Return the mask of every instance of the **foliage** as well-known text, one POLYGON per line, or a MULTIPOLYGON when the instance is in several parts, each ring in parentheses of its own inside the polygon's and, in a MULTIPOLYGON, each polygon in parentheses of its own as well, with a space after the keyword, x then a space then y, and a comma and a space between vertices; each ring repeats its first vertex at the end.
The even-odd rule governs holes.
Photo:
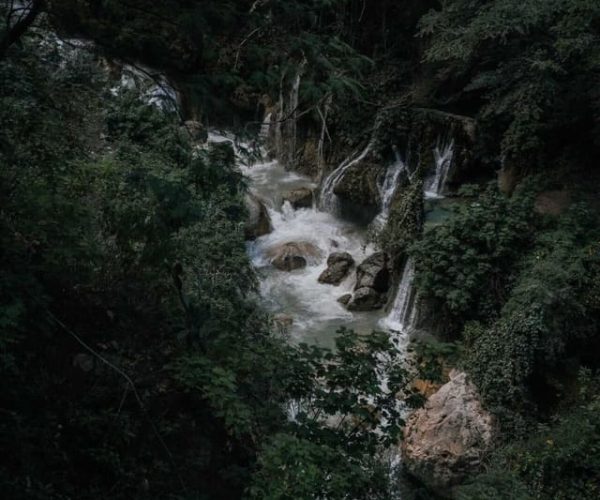
MULTIPOLYGON (((508 161, 525 171, 548 160, 552 151, 560 152, 555 141, 569 137, 570 144, 598 144, 598 131, 592 124, 600 109, 595 78, 599 69, 598 35, 597 26, 600 10, 597 2, 585 0, 550 0, 522 2, 515 0, 487 1, 453 0, 444 3, 441 9, 431 11, 420 20, 420 35, 429 38, 430 44, 425 54, 426 61, 445 69, 445 78, 466 82, 462 98, 473 101, 482 96, 484 103, 478 110, 484 127, 494 140, 501 139, 501 147, 495 151, 508 161)), ((569 154, 578 155, 577 148, 571 148, 569 154)))
POLYGON ((573 498, 590 499, 597 498, 600 481, 600 449, 599 434, 600 426, 597 378, 589 377, 590 370, 582 370, 580 381, 580 396, 576 404, 571 410, 555 419, 549 424, 540 425, 537 431, 526 440, 513 443, 496 452, 491 462, 490 471, 478 476, 464 486, 459 487, 456 497, 462 500, 483 498, 498 499, 512 498, 521 499, 569 499, 573 498))
POLYGON ((275 434, 263 445, 258 459, 259 469, 250 490, 252 498, 346 498, 349 491, 358 498, 387 498, 390 490, 389 473, 378 458, 379 451, 395 444, 399 438, 402 424, 396 395, 405 384, 405 373, 387 334, 378 331, 363 337, 342 328, 338 333, 335 352, 302 344, 294 358, 293 371, 289 373, 289 393, 294 399, 289 411, 293 414, 286 433, 275 434), (381 382, 384 378, 387 382, 384 387, 381 382))
MULTIPOLYGON (((536 396, 528 393, 532 378, 542 378, 560 363, 566 354, 585 356, 586 346, 595 341, 598 329, 598 309, 594 302, 589 301, 590 289, 598 278, 600 256, 594 248, 597 232, 593 216, 582 207, 575 205, 558 220, 536 235, 536 243, 531 253, 524 257, 520 266, 522 270, 501 313, 500 319, 489 328, 479 328, 470 332, 468 336, 470 355, 468 365, 475 380, 489 404, 495 407, 518 408, 527 400, 536 396)), ((551 393, 551 389, 546 387, 545 392, 551 393)))
POLYGON ((420 234, 422 230, 424 209, 423 204, 423 183, 420 181, 415 181, 406 186, 400 193, 393 202, 391 208, 389 218, 383 229, 379 234, 377 239, 380 246, 393 258, 396 263, 405 255, 408 248, 412 243, 420 234))
POLYGON ((178 116, 147 104, 135 91, 107 91, 113 84, 91 56, 56 53, 56 45, 27 37, 0 64, 0 118, 5 127, 0 128, 2 174, 0 305, 0 369, 2 375, 0 441, 8 456, 0 469, 0 479, 6 496, 16 498, 239 498, 246 493, 263 499, 286 496, 285 479, 277 483, 280 460, 298 460, 320 475, 301 480, 301 470, 287 470, 296 493, 312 499, 326 491, 330 498, 344 498, 349 488, 359 497, 386 496, 386 474, 375 452, 399 438, 400 422, 395 394, 403 379, 387 335, 375 333, 365 338, 342 330, 335 352, 304 346, 292 347, 270 332, 268 319, 255 302, 256 278, 248 260, 243 237, 245 181, 236 167, 230 145, 194 146, 178 124, 178 116), (300 410, 290 422, 285 407, 295 400, 300 410), (387 375, 386 389, 379 382, 387 375))
POLYGON ((500 193, 495 185, 489 185, 475 201, 457 207, 448 221, 425 232, 422 239, 414 244, 411 250, 416 260, 416 284, 423 298, 432 300, 439 304, 441 314, 450 320, 450 328, 458 329, 465 320, 489 318, 495 316, 503 305, 514 276, 513 267, 523 251, 532 243, 532 193, 525 188, 510 199, 500 193))

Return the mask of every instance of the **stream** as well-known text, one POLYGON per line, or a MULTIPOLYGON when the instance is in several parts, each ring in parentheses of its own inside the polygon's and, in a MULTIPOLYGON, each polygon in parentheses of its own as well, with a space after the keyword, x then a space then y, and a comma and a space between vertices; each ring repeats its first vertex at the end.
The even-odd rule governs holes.
MULTIPOLYGON (((361 334, 367 334, 376 329, 390 331, 398 342, 405 345, 408 333, 414 328, 415 317, 414 268, 411 258, 407 263, 396 290, 390 290, 389 311, 382 309, 366 312, 348 311, 337 299, 352 292, 357 281, 354 268, 338 286, 319 283, 318 278, 327 267, 327 256, 333 252, 349 252, 357 265, 377 250, 368 240, 369 228, 340 218, 336 209, 337 201, 332 191, 349 166, 368 154, 371 144, 361 151, 356 152, 343 162, 324 179, 320 199, 316 199, 320 187, 308 177, 285 169, 277 160, 245 162, 240 151, 245 146, 236 143, 234 135, 214 131, 209 134, 209 143, 230 142, 236 152, 238 167, 249 180, 250 191, 264 202, 271 220, 272 232, 247 243, 248 254, 258 275, 263 306, 276 318, 283 319, 290 341, 333 348, 335 344, 336 331, 341 327, 350 328, 361 334), (309 243, 318 249, 319 253, 308 260, 306 267, 290 271, 277 270, 271 263, 268 250, 289 242, 309 243), (285 193, 305 187, 313 192, 313 205, 307 208, 293 208, 289 202, 283 202, 285 193)), ((436 169, 425 182, 425 198, 436 205, 442 200, 445 180, 452 161, 453 145, 452 141, 441 144, 432 152, 436 161, 436 169)), ((386 224, 391 203, 401 172, 407 168, 397 153, 395 162, 389 165, 380 183, 381 211, 372 224, 379 229, 386 224)), ((438 212, 434 209, 431 214, 438 216, 438 212)))
POLYGON ((318 276, 325 270, 328 255, 334 251, 349 252, 358 264, 375 251, 373 245, 367 244, 367 229, 341 219, 333 214, 318 208, 315 202, 311 208, 294 209, 288 202, 282 204, 282 195, 286 192, 300 188, 318 189, 316 185, 308 178, 293 172, 286 171, 276 160, 241 168, 245 175, 249 177, 252 191, 265 202, 271 219, 273 232, 248 243, 248 253, 260 279, 260 290, 267 310, 274 314, 285 315, 291 322, 289 334, 292 341, 333 347, 336 329, 343 325, 360 333, 369 333, 375 328, 383 315, 382 311, 364 312, 349 312, 336 300, 341 296, 352 291, 355 284, 355 273, 351 272, 339 286, 318 283, 318 276), (289 272, 277 270, 270 264, 267 252, 271 247, 288 242, 308 242, 320 249, 320 256, 310 260, 305 268, 289 272))

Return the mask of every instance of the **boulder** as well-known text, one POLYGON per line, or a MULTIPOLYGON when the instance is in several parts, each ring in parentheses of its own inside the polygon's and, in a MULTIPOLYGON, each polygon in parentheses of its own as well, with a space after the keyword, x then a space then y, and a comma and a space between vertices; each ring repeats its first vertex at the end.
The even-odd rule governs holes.
POLYGON ((271 248, 267 251, 267 255, 272 265, 278 269, 284 271, 291 271, 306 267, 308 261, 317 261, 321 256, 321 251, 313 243, 302 241, 300 242, 289 242, 277 245, 271 248))
POLYGON ((341 296, 336 301, 345 306, 349 303, 352 298, 352 294, 348 293, 341 296))
POLYGON ((263 201, 255 195, 248 193, 245 197, 245 202, 248 213, 248 217, 245 226, 245 238, 248 240, 253 240, 263 235, 268 234, 272 231, 271 221, 266 207, 263 201))
POLYGON ((329 255, 327 262, 328 267, 322 272, 318 279, 319 283, 329 284, 337 286, 345 279, 354 264, 354 259, 348 252, 334 252, 329 255))
POLYGON ((368 161, 365 159, 354 164, 347 169, 344 175, 334 187, 334 194, 347 202, 364 207, 378 207, 380 200, 378 181, 379 177, 384 170, 378 162, 372 161, 368 161))
POLYGON ((305 208, 311 208, 313 204, 313 192, 310 188, 304 187, 293 190, 284 193, 282 198, 283 202, 289 202, 294 209, 305 208))
POLYGON ((351 299, 346 306, 349 311, 369 311, 379 309, 385 305, 386 300, 386 296, 379 293, 371 287, 362 287, 355 291, 351 299))
POLYGON ((443 495, 449 495, 449 488, 460 483, 463 479, 477 470, 486 454, 490 451, 498 427, 493 416, 482 407, 476 387, 468 380, 466 373, 453 370, 450 374, 450 381, 437 390, 427 401, 424 407, 416 411, 409 417, 404 432, 404 439, 401 446, 403 462, 407 471, 425 484, 429 488, 443 495))
POLYGON ((390 285, 390 271, 388 265, 388 256, 383 252, 377 252, 364 260, 357 268, 357 282, 354 290, 367 287, 373 289, 379 293, 386 293, 390 285))

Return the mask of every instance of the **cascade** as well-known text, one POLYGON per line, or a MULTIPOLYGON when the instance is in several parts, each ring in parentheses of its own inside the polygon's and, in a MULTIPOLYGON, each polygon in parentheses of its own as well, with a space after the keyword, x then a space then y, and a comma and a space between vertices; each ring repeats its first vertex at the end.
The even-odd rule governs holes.
POLYGON ((382 325, 392 330, 404 333, 409 331, 413 328, 416 319, 415 292, 413 284, 415 271, 413 258, 409 258, 406 263, 396 296, 389 315, 382 321, 382 325))
POLYGON ((452 139, 443 143, 439 139, 434 151, 435 165, 436 167, 434 175, 427 179, 425 185, 425 196, 428 198, 437 198, 442 197, 445 187, 447 177, 452 163, 454 152, 454 140, 452 139))
POLYGON ((333 171, 325 178, 322 186, 320 198, 320 205, 322 209, 328 212, 335 212, 338 207, 338 202, 337 197, 334 193, 334 189, 343 177, 348 169, 355 164, 363 160, 371 150, 375 140, 371 140, 367 145, 364 150, 357 155, 355 154, 348 157, 333 171))
POLYGON ((267 140, 269 136, 271 127, 271 123, 272 113, 268 112, 265 116, 261 125, 259 136, 263 141, 267 140))
POLYGON ((397 188, 399 179, 401 175, 406 169, 406 165, 402 160, 396 151, 396 159, 395 163, 388 167, 382 183, 379 186, 379 191, 381 202, 381 210, 374 222, 376 227, 383 227, 387 221, 393 198, 397 188))
POLYGON ((275 143, 275 153, 277 158, 286 168, 290 168, 294 164, 296 149, 297 121, 298 116, 299 92, 302 77, 307 61, 303 60, 299 65, 295 74, 288 92, 284 92, 285 82, 285 74, 281 77, 280 86, 278 112, 276 118, 275 143))

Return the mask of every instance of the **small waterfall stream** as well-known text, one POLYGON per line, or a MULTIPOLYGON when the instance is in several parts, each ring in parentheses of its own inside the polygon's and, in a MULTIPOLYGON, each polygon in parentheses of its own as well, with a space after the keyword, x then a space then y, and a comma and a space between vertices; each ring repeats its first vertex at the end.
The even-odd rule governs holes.
POLYGON ((380 202, 381 208, 380 212, 375 219, 373 223, 376 228, 383 228, 387 222, 392 202, 397 189, 401 174, 406 171, 406 165, 397 153, 397 157, 395 163, 388 167, 382 182, 379 186, 380 202))
POLYGON ((403 274, 397 290, 396 296, 389 314, 386 318, 381 321, 381 325, 388 329, 404 333, 408 333, 413 328, 416 317, 415 296, 416 296, 413 284, 415 272, 413 259, 409 258, 405 264, 403 274))
POLYGON ((454 139, 443 141, 440 138, 433 152, 436 166, 435 173, 426 180, 425 185, 425 194, 426 198, 442 198, 447 178, 452 162, 454 154, 454 139))
POLYGON ((320 202, 319 204, 322 209, 328 212, 335 213, 338 207, 338 202, 337 197, 334 192, 335 187, 343 177, 348 169, 365 158, 373 148, 373 141, 370 141, 361 153, 352 155, 347 158, 334 170, 325 178, 321 189, 320 202))

